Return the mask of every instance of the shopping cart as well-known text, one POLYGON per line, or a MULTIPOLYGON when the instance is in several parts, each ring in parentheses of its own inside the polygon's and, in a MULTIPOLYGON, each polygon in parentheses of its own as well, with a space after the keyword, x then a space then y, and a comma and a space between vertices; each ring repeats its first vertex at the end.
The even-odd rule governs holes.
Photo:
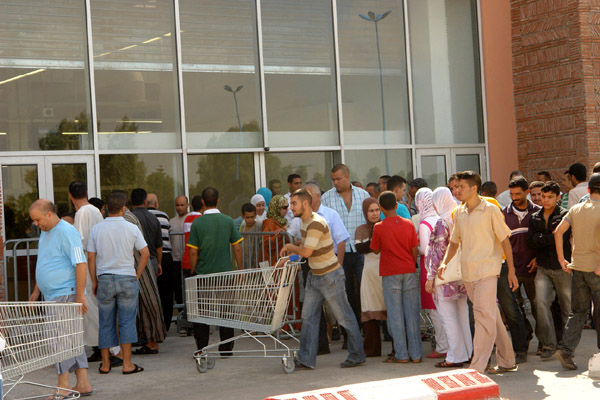
POLYGON ((194 353, 197 369, 202 373, 214 367, 216 357, 221 354, 217 351, 210 351, 222 344, 229 343, 242 339, 249 339, 261 345, 259 350, 234 350, 229 357, 249 358, 254 357, 281 358, 285 373, 293 373, 295 350, 284 344, 278 335, 283 334, 299 343, 298 339, 281 329, 285 322, 288 306, 294 287, 294 283, 300 263, 297 256, 278 260, 276 267, 265 267, 221 273, 194 276, 186 279, 186 305, 190 322, 240 329, 244 332, 232 338, 204 347, 194 353), (266 342, 272 344, 274 348, 270 348, 266 342))
POLYGON ((0 340, 5 342, 5 348, 0 350, 0 372, 4 380, 4 398, 19 384, 25 384, 54 390, 51 394, 36 395, 23 398, 28 399, 45 398, 54 394, 58 400, 57 390, 72 392, 69 398, 79 398, 79 393, 69 388, 60 388, 23 380, 26 374, 74 357, 82 353, 83 349, 83 318, 80 312, 81 304, 75 303, 29 302, 0 302, 0 340))

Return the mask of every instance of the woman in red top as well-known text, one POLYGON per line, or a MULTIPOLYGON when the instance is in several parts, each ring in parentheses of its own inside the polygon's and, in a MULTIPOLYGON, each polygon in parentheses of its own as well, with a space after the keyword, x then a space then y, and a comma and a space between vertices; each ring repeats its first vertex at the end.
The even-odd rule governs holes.
POLYGON ((284 246, 284 238, 282 234, 285 233, 288 222, 285 217, 287 213, 289 206, 287 199, 281 195, 276 195, 271 200, 268 207, 267 218, 263 221, 262 228, 262 232, 272 232, 275 234, 269 235, 263 235, 263 261, 269 261, 271 266, 277 262, 279 250, 284 246))

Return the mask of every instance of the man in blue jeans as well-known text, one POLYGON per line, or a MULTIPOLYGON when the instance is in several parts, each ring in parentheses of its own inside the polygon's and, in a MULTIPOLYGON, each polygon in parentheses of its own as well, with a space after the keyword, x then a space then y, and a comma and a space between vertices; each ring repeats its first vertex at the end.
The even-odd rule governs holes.
POLYGON ((310 270, 306 284, 306 289, 302 311, 302 326, 299 352, 295 361, 296 369, 314 369, 316 365, 316 359, 318 348, 319 328, 322 305, 326 301, 339 324, 347 331, 349 357, 339 365, 343 368, 359 366, 365 362, 366 356, 364 351, 362 338, 357 320, 352 311, 346 295, 344 273, 334 252, 334 244, 327 223, 324 218, 311 210, 312 196, 306 189, 301 189, 291 194, 290 205, 295 217, 301 218, 302 245, 298 246, 291 244, 287 244, 280 250, 280 257, 289 254, 297 254, 308 259, 310 270))
POLYGON ((101 374, 108 374, 111 369, 109 349, 120 344, 123 356, 122 373, 126 375, 141 372, 143 368, 131 362, 131 344, 137 342, 136 319, 138 304, 139 286, 138 281, 149 259, 150 253, 141 231, 134 225, 126 221, 123 217, 126 207, 127 196, 119 192, 109 194, 106 201, 109 217, 94 226, 91 231, 87 249, 88 253, 88 262, 93 290, 98 300, 99 316, 99 346, 102 356, 102 363, 98 369, 101 374), (134 248, 141 253, 137 273, 134 264, 134 248), (116 324, 118 318, 119 327, 118 335, 116 324))
POLYGON ((396 197, 393 192, 387 191, 380 195, 379 200, 380 206, 386 218, 374 226, 370 248, 377 254, 381 252, 380 265, 380 274, 382 278, 384 300, 387 310, 387 326, 394 340, 395 354, 384 361, 390 363, 420 363, 422 359, 422 348, 420 330, 420 319, 419 312, 420 306, 419 283, 416 272, 416 261, 418 254, 418 239, 412 221, 396 215, 396 197))

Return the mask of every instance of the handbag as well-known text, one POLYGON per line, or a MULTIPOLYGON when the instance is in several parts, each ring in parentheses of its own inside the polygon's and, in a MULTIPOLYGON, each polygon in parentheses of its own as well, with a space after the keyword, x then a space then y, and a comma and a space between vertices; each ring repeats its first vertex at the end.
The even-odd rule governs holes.
POLYGON ((441 285, 453 282, 462 280, 462 272, 460 260, 461 256, 461 251, 459 248, 456 253, 449 263, 446 266, 443 276, 444 279, 442 281, 436 274, 435 281, 435 286, 441 285))

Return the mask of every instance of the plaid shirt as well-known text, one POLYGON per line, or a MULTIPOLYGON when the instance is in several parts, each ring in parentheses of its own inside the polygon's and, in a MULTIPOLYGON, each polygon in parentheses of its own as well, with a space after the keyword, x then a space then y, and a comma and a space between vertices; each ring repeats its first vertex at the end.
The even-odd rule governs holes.
POLYGON ((344 225, 348 231, 351 240, 346 241, 346 252, 357 252, 354 244, 355 240, 355 234, 357 227, 366 223, 362 208, 363 201, 370 196, 365 190, 351 185, 352 195, 352 202, 351 209, 349 212, 342 197, 334 188, 327 191, 322 197, 322 203, 326 206, 336 211, 340 216, 344 225))

